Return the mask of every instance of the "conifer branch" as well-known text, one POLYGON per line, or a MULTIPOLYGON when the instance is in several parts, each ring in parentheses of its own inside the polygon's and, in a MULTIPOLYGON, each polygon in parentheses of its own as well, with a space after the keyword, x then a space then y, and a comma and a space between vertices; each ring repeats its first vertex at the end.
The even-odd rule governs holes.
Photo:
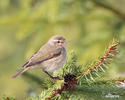
POLYGON ((46 100, 49 100, 54 97, 58 94, 60 94, 64 91, 70 91, 70 89, 72 89, 76 86, 74 85, 78 85, 78 83, 75 75, 69 74, 68 74, 64 76, 64 84, 60 89, 56 89, 52 90, 50 97, 46 98, 46 100))
POLYGON ((118 40, 117 42, 110 46, 109 46, 107 51, 103 57, 101 57, 99 61, 94 65, 90 67, 84 72, 80 74, 77 75, 77 77, 82 76, 84 76, 88 74, 92 71, 97 69, 98 68, 102 69, 100 70, 104 72, 105 72, 103 68, 103 67, 107 67, 107 65, 109 65, 111 60, 118 54, 118 50, 117 47, 120 43, 118 40))

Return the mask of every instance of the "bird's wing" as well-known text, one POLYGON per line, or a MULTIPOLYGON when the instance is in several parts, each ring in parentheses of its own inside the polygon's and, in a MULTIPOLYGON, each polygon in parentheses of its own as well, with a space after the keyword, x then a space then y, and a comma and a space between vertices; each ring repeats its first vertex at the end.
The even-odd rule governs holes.
POLYGON ((61 48, 57 48, 53 47, 50 48, 48 45, 47 47, 44 48, 46 49, 43 48, 34 54, 24 65, 24 67, 29 67, 40 63, 49 59, 59 56, 61 53, 61 48))

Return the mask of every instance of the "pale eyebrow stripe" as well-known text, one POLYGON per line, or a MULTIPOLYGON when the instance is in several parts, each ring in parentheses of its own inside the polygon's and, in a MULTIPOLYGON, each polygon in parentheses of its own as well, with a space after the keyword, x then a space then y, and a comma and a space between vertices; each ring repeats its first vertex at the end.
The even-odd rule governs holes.
POLYGON ((55 41, 59 41, 57 40, 52 40, 55 41))

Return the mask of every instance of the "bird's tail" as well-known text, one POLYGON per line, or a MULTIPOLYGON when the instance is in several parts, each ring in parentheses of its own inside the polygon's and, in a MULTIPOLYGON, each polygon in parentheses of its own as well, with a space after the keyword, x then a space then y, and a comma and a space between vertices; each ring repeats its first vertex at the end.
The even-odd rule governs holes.
POLYGON ((12 78, 16 78, 18 76, 22 74, 30 68, 27 68, 29 67, 25 68, 22 69, 18 72, 12 76, 12 78))

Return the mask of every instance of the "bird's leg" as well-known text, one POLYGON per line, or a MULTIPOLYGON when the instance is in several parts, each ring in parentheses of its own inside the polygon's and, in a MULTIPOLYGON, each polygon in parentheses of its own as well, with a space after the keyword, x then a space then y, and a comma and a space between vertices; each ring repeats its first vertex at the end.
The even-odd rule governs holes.
POLYGON ((54 77, 51 75, 46 71, 43 71, 54 81, 59 80, 61 79, 57 76, 58 77, 54 77))
POLYGON ((51 76, 47 71, 44 71, 52 80, 53 78, 52 74, 51 76))

